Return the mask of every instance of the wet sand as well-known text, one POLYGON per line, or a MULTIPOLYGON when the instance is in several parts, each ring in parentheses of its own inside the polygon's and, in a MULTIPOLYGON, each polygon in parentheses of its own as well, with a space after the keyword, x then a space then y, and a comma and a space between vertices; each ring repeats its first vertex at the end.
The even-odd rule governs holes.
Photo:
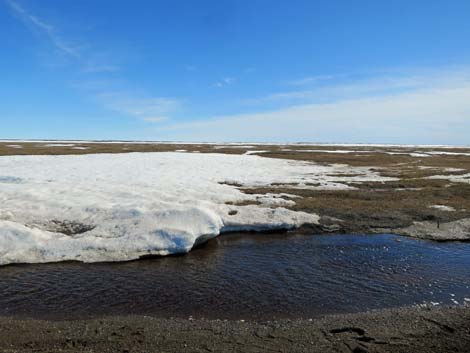
POLYGON ((178 319, 161 319, 144 316, 114 317, 82 321, 49 321, 19 320, 8 318, 0 318, 0 352, 9 352, 187 352, 352 352, 356 353, 373 352, 469 352, 470 342, 470 307, 455 308, 405 308, 357 314, 330 316, 318 320, 256 322, 178 319))

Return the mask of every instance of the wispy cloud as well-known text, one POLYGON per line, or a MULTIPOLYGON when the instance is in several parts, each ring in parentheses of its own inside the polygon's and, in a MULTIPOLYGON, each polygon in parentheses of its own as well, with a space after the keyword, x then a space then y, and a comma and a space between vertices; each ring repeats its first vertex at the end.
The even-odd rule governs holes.
POLYGON ((232 77, 226 77, 222 79, 214 84, 214 86, 220 88, 231 85, 236 81, 236 79, 232 77))
POLYGON ((72 45, 62 38, 57 31, 54 26, 27 11, 20 5, 16 2, 12 0, 5 0, 7 5, 11 8, 14 12, 26 25, 31 26, 35 29, 40 31, 43 34, 47 36, 50 41, 59 51, 75 58, 79 58, 81 54, 79 47, 72 45))
POLYGON ((78 72, 87 75, 85 79, 78 82, 74 82, 73 86, 79 88, 95 98, 107 109, 148 122, 160 123, 169 119, 169 114, 178 110, 181 104, 181 100, 163 97, 154 97, 150 95, 136 95, 120 89, 116 90, 116 86, 122 86, 123 82, 114 76, 112 80, 101 77, 97 79, 95 74, 114 73, 120 71, 120 67, 106 60, 108 56, 105 51, 92 51, 83 47, 75 46, 65 39, 51 23, 31 13, 14 0, 4 0, 16 16, 20 18, 23 23, 35 31, 39 31, 58 51, 73 58, 78 72))
POLYGON ((121 114, 131 116, 142 120, 148 122, 158 123, 163 122, 169 119, 168 114, 175 112, 181 107, 181 101, 173 98, 161 97, 136 96, 127 92, 103 92, 96 95, 98 99, 107 109, 112 110, 121 114))
POLYGON ((159 123, 167 121, 170 118, 163 116, 158 116, 156 117, 145 117, 143 120, 147 122, 155 123, 159 123))
POLYGON ((379 74, 371 74, 365 77, 345 80, 326 84, 308 89, 296 90, 289 90, 271 93, 264 96, 242 100, 242 103, 250 105, 263 105, 267 103, 292 104, 325 103, 366 97, 374 97, 437 87, 452 86, 462 84, 467 84, 470 80, 470 70, 466 68, 441 68, 439 69, 425 69, 413 71, 404 70, 400 73, 392 72, 387 72, 379 74))
MULTIPOLYGON (((327 102, 317 102, 311 98, 306 102, 272 110, 262 110, 258 112, 215 117, 194 122, 168 126, 165 131, 165 138, 183 140, 268 141, 311 141, 334 142, 378 142, 405 143, 411 141, 422 143, 468 144, 470 133, 470 69, 463 68, 458 70, 444 70, 425 76, 421 75, 374 77, 368 81, 375 89, 372 93, 366 89, 367 81, 349 85, 359 88, 359 92, 344 95, 327 102)), ((344 87, 336 87, 339 92, 345 91, 344 87)), ((330 87, 327 91, 335 91, 334 87, 330 87)))
POLYGON ((116 72, 120 70, 120 67, 116 65, 105 64, 90 63, 86 64, 85 64, 81 71, 84 73, 99 73, 112 72, 116 72))
POLYGON ((91 50, 89 44, 85 45, 78 45, 65 38, 55 26, 49 22, 33 14, 27 10, 16 1, 12 0, 5 0, 6 3, 17 17, 29 28, 34 32, 39 34, 44 38, 60 53, 67 56, 80 66, 80 72, 88 74, 95 73, 103 73, 116 72, 120 70, 119 66, 113 63, 109 63, 106 56, 98 50, 91 50))
POLYGON ((295 86, 300 86, 310 84, 318 83, 324 81, 332 80, 338 77, 339 76, 333 75, 320 75, 316 76, 311 76, 305 77, 298 79, 292 80, 287 82, 287 84, 295 86))

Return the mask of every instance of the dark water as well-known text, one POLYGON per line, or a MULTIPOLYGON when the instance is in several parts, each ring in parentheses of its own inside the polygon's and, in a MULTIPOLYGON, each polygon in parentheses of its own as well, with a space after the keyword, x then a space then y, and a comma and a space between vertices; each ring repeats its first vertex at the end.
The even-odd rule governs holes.
POLYGON ((10 315, 56 319, 92 317, 99 315, 126 314, 144 314, 165 317, 195 317, 241 319, 308 318, 331 313, 340 313, 429 302, 452 304, 454 300, 462 304, 470 295, 470 243, 440 243, 416 240, 390 235, 363 236, 343 235, 330 236, 279 234, 223 235, 185 256, 150 259, 125 263, 91 264, 71 263, 9 266, 0 268, 0 315, 10 315))

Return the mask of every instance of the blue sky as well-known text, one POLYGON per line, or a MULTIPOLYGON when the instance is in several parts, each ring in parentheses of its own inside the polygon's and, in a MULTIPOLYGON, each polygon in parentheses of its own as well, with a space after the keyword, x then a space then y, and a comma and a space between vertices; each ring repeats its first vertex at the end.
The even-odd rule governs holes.
POLYGON ((286 141, 385 143, 470 144, 470 0, 443 1, 431 0, 396 1, 358 0, 306 1, 238 0, 161 1, 61 0, 0 0, 0 138, 188 140, 193 141, 286 141))

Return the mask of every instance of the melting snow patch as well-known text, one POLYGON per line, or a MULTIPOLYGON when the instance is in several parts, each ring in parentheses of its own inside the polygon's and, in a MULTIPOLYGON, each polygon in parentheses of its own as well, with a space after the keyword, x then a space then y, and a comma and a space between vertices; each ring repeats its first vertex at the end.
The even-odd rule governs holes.
POLYGON ((19 149, 23 148, 23 146, 21 145, 6 145, 6 147, 14 148, 19 149))
POLYGON ((448 180, 452 182, 470 183, 470 173, 466 173, 468 174, 456 175, 435 175, 427 177, 429 179, 441 179, 448 180))
POLYGON ((284 149, 284 151, 306 152, 315 153, 323 153, 342 154, 361 153, 374 153, 379 152, 381 151, 377 151, 357 150, 331 150, 311 149, 306 149, 294 150, 284 149))
POLYGON ((432 205, 428 207, 431 208, 437 209, 443 211, 451 212, 456 211, 455 208, 449 206, 443 205, 432 205))
POLYGON ((282 195, 278 194, 277 194, 267 193, 269 194, 262 195, 258 195, 257 197, 257 201, 264 205, 269 206, 294 206, 295 202, 291 200, 286 200, 282 195))
POLYGON ((465 169, 459 168, 444 168, 444 171, 447 172, 460 172, 465 171, 465 169))
POLYGON ((354 168, 341 165, 324 166, 306 162, 263 158, 258 156, 164 152, 160 153, 107 154, 55 156, 0 156, 0 171, 8 171, 9 175, 1 177, 0 200, 0 256, 0 264, 28 262, 33 263, 72 260, 88 262, 105 261, 120 261, 136 259, 144 255, 163 255, 188 252, 195 245, 226 231, 282 229, 290 229, 308 223, 318 223, 319 216, 280 208, 270 208, 265 206, 291 205, 293 201, 283 199, 281 194, 267 194, 262 197, 262 205, 235 206, 226 204, 257 200, 261 196, 244 194, 236 186, 220 183, 230 179, 245 187, 263 187, 275 183, 286 184, 313 183, 321 182, 324 188, 347 187, 346 181, 389 180, 366 168, 354 168), (344 177, 332 177, 328 175, 349 172, 360 176, 344 177))
POLYGON ((470 156, 470 153, 460 152, 453 152, 435 151, 430 151, 432 152, 427 152, 428 154, 435 155, 443 155, 460 156, 470 156))
POLYGON ((72 147, 76 145, 74 144, 46 144, 44 145, 40 146, 42 147, 72 147))
POLYGON ((248 155, 256 154, 265 153, 269 152, 270 151, 262 150, 255 150, 253 151, 248 151, 243 154, 248 155))
POLYGON ((342 154, 359 154, 384 153, 390 155, 408 155, 412 157, 430 157, 430 155, 426 153, 412 152, 413 151, 407 152, 395 152, 376 150, 333 150, 311 149, 301 149, 297 150, 287 149, 281 149, 284 151, 306 152, 313 153, 319 153, 342 154))
POLYGON ((412 157, 431 157, 429 154, 416 152, 385 152, 386 154, 391 155, 408 155, 412 157))

